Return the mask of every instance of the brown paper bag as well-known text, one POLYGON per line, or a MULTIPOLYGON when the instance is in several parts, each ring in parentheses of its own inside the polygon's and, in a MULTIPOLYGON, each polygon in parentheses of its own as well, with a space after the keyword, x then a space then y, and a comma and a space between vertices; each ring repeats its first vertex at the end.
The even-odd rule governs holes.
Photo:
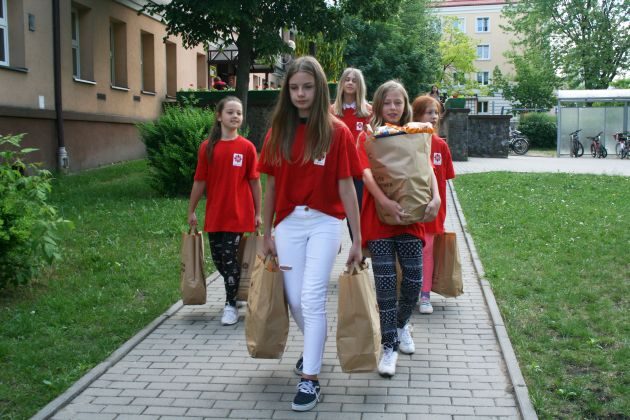
POLYGON ((406 225, 421 221, 424 215, 425 209, 432 197, 432 178, 433 170, 429 164, 429 156, 431 148, 431 133, 416 133, 378 137, 370 136, 365 143, 367 154, 370 161, 370 168, 376 182, 387 197, 399 203, 407 215, 399 223, 391 216, 376 202, 376 208, 379 219, 384 223, 392 225, 401 224, 406 225))
POLYGON ((206 303, 206 285, 204 271, 204 247, 202 232, 196 231, 193 233, 185 231, 182 235, 181 258, 181 269, 180 286, 183 304, 188 305, 202 305, 206 303))
POLYGON ((458 251, 456 234, 453 232, 445 232, 435 236, 433 245, 434 263, 432 291, 446 297, 456 297, 463 294, 463 286, 460 257, 458 251))
POLYGON ((248 297, 248 292, 250 285, 251 277, 257 265, 262 265, 263 263, 261 259, 256 257, 258 255, 262 256, 263 236, 257 233, 247 236, 242 236, 239 243, 238 262, 241 268, 239 286, 236 297, 237 301, 247 301, 248 297))
POLYGON ((360 267, 355 265, 340 275, 338 286, 339 290, 339 295, 337 335, 337 350, 340 363, 343 372, 371 372, 377 368, 381 347, 381 337, 379 313, 376 299, 374 283, 369 276, 367 266, 360 267))
POLYGON ((257 265, 252 275, 248 297, 248 303, 245 322, 245 332, 248 351, 252 358, 279 359, 283 354, 287 341, 289 326, 288 308, 284 293, 283 276, 279 269, 277 259, 268 256, 264 261, 257 265))

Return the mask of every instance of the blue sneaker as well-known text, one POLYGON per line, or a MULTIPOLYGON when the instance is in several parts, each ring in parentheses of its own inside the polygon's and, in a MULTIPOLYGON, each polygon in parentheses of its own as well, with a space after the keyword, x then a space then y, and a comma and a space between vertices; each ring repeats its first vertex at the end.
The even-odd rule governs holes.
POLYGON ((292 403, 292 409, 295 411, 308 411, 315 407, 315 406, 319 400, 320 390, 319 381, 305 379, 301 379, 297 387, 298 391, 292 403))

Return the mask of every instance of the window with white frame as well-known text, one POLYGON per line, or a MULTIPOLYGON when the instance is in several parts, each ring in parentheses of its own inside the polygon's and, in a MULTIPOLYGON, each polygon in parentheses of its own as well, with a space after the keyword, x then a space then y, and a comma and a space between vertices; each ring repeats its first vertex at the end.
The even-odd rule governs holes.
POLYGON ((477 33, 490 32, 490 18, 488 17, 479 17, 477 18, 476 19, 476 31, 477 33))
POLYGON ((81 78, 81 70, 80 43, 79 14, 77 8, 72 8, 71 15, 71 27, 72 39, 72 56, 73 72, 73 76, 77 78, 81 78))
POLYGON ((478 101, 477 104, 477 113, 487 113, 488 111, 488 101, 478 101))
POLYGON ((465 33, 465 19, 463 18, 459 18, 459 17, 453 20, 453 26, 455 29, 459 29, 460 31, 465 33))
POLYGON ((480 84, 484 85, 488 85, 489 83, 489 72, 487 71, 483 71, 485 72, 477 72, 477 82, 480 84))
POLYGON ((490 48, 489 44, 479 44, 481 45, 477 45, 477 59, 480 60, 489 60, 490 58, 490 48))
POLYGON ((7 0, 1 0, 0 11, 0 65, 9 65, 9 54, 8 31, 7 0))

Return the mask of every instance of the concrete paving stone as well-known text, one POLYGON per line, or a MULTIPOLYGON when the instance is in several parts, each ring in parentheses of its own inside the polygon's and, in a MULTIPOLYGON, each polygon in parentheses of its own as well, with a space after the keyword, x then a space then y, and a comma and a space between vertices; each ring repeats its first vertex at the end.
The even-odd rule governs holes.
POLYGON ((372 395, 366 397, 366 403, 390 404, 407 404, 409 399, 407 396, 399 395, 376 396, 372 395))
POLYGON ((472 392, 469 390, 442 389, 437 388, 431 388, 428 394, 433 397, 437 397, 441 396, 448 397, 464 397, 464 398, 472 396, 472 392))
MULTIPOLYGON (((161 395, 158 397, 139 397, 135 398, 132 402, 133 405, 158 406, 168 406, 172 404, 175 399, 174 397, 169 397, 161 395)), ((188 398, 194 398, 192 397, 185 397, 188 398)))
POLYGON ((155 389, 124 389, 120 394, 121 397, 143 397, 150 398, 157 397, 163 391, 155 389))
POLYGON ((98 397, 93 400, 93 404, 106 405, 123 405, 130 404, 134 397, 124 397, 116 396, 118 397, 106 396, 101 396, 103 397, 98 397))
MULTIPOLYGON (((164 374, 164 369, 139 368, 127 368, 125 374, 128 375, 138 375, 138 378, 139 377, 143 375, 153 375, 158 376, 164 374)), ((112 370, 113 369, 108 370, 111 372, 112 370)))
POLYGON ((218 408, 241 409, 245 410, 249 409, 253 409, 256 403, 255 401, 243 401, 221 400, 216 400, 213 408, 218 408))
POLYGON ((454 397, 452 400, 452 404, 455 405, 477 406, 481 406, 492 407, 496 405, 495 400, 487 398, 467 398, 454 397))
POLYGON ((60 414, 54 416, 52 420, 113 420, 117 415, 113 413, 73 413, 69 415, 62 413, 58 413, 60 414))
POLYGON ((191 407, 186 413, 186 419, 192 416, 197 416, 201 419, 202 418, 219 418, 224 419, 228 417, 230 410, 228 409, 207 408, 191 407))
POLYGON ((451 404, 451 398, 444 396, 409 396, 409 404, 425 405, 429 405, 433 404, 440 405, 446 405, 451 404))
POLYGON ((147 387, 147 389, 157 389, 161 390, 178 389, 185 389, 188 383, 184 382, 151 382, 147 387))
POLYGON ((177 376, 173 377, 172 382, 177 383, 177 382, 190 383, 194 382, 201 383, 206 383, 210 381, 211 377, 209 376, 195 376, 188 375, 184 376, 177 376))
POLYGON ((494 400, 497 407, 498 406, 504 406, 515 407, 516 405, 516 403, 513 398, 498 398, 494 400))
POLYGON ((407 417, 403 414, 385 413, 374 413, 368 412, 370 413, 363 413, 362 417, 360 418, 363 420, 405 420, 406 418, 407 417))
POLYGON ((141 414, 147 407, 143 405, 108 405, 100 412, 103 413, 130 414, 141 414))
POLYGON ((367 403, 359 404, 347 403, 343 403, 342 406, 342 411, 347 412, 372 412, 381 413, 385 411, 385 404, 377 404, 373 403, 369 404, 367 403))
POLYGON ((244 392, 240 393, 239 400, 246 401, 280 401, 282 393, 261 393, 259 390, 254 392, 244 392))
POLYGON ((235 389, 237 385, 251 387, 251 378, 245 377, 240 377, 219 376, 211 378, 211 383, 221 383, 228 384, 227 390, 229 391, 235 389))
POLYGON ((166 390, 160 392, 160 398, 199 398, 201 394, 201 391, 187 390, 166 390))
POLYGON ((201 399, 190 399, 178 398, 173 400, 170 406, 174 407, 195 408, 213 408, 217 400, 201 399))
MULTIPOLYGON (((110 388, 117 389, 144 389, 149 384, 146 382, 134 382, 133 379, 129 378, 129 380, 123 381, 112 381, 110 388)), ((131 375, 134 377, 136 376, 131 375)))
POLYGON ((386 404, 385 411, 388 413, 403 413, 408 414, 411 416, 419 414, 428 414, 430 411, 430 405, 423 405, 410 403, 408 404, 386 404))
POLYGON ((470 406, 463 406, 441 405, 431 405, 430 409, 432 414, 448 414, 452 415, 459 414, 474 415, 475 413, 474 408, 470 406))
POLYGON ((90 403, 91 404, 79 403, 73 403, 65 407, 64 410, 70 413, 97 413, 101 412, 107 405, 90 403))
POLYGON ((270 418, 274 411, 270 410, 232 410, 228 418, 245 419, 254 419, 263 418, 267 419, 270 418))
POLYGON ((83 393, 83 395, 93 396, 98 397, 103 397, 108 396, 112 397, 120 395, 123 391, 119 389, 113 389, 97 387, 91 387, 86 389, 83 393))
MULTIPOLYGON (((334 415, 334 419, 337 420, 361 420, 363 414, 359 413, 351 413, 347 412, 345 413, 335 413, 334 415)), ((329 413, 318 413, 316 419, 319 420, 330 420, 331 418, 331 414, 329 413)))
POLYGON ((163 373, 155 375, 138 375, 137 380, 142 382, 146 382, 150 384, 156 382, 170 382, 176 377, 173 375, 167 375, 163 373))
POLYGON ((142 357, 151 356, 158 356, 162 355, 165 351, 161 349, 153 349, 135 348, 130 351, 130 352, 125 358, 134 356, 140 358, 137 360, 141 360, 142 357))
POLYGON ((116 417, 116 420, 156 420, 160 418, 161 417, 157 415, 133 414, 121 414, 116 417))
MULTIPOLYGON (((318 414, 316 411, 304 412, 299 412, 284 410, 275 410, 271 418, 273 419, 286 420, 312 420, 316 419, 318 414)), ((334 419, 338 419, 337 414, 334 419)), ((327 415, 330 416, 329 412, 327 415)))
POLYGON ((191 383, 186 385, 185 390, 194 391, 224 391, 226 386, 226 384, 219 384, 199 383, 191 383))
POLYGON ((475 413, 480 415, 499 416, 507 416, 516 417, 520 415, 516 407, 475 407, 475 413))
MULTIPOLYGON (((400 387, 405 388, 409 387, 410 379, 398 379, 398 373, 394 378, 390 379, 373 379, 369 380, 369 387, 386 387, 390 389, 400 387)), ((422 378, 417 378, 417 376, 413 374, 413 380, 415 381, 422 380, 422 378)))

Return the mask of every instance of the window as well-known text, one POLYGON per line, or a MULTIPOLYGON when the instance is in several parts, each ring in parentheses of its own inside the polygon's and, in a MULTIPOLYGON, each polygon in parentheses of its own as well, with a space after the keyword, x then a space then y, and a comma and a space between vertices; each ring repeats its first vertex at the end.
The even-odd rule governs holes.
POLYGON ((197 53, 197 88, 202 89, 207 88, 208 84, 208 66, 206 56, 205 54, 201 54, 197 53))
POLYGON ((482 45, 477 45, 477 59, 480 60, 489 60, 490 58, 490 46, 487 44, 480 44, 482 45))
POLYGON ((455 18, 457 19, 453 20, 453 27, 456 29, 460 30, 460 31, 465 33, 465 19, 463 18, 455 18))
POLYGON ((480 33, 481 32, 490 32, 489 19, 491 18, 487 17, 478 17, 476 20, 476 32, 480 33))
POLYGON ((8 27, 7 4, 7 0, 0 0, 1 3, 0 8, 0 65, 9 65, 9 55, 8 32, 8 27))
POLYGON ((455 72, 453 74, 453 82, 458 85, 463 85, 467 82, 466 81, 465 73, 461 73, 455 72))
POLYGON ((487 72, 477 72, 477 82, 483 85, 488 85, 489 83, 489 72, 485 71, 487 72))
POLYGON ((127 57, 126 50, 127 46, 126 39, 126 25, 124 22, 111 20, 110 25, 110 65, 111 83, 112 87, 127 88, 127 57))
POLYGON ((169 97, 175 97, 177 90, 177 48, 175 44, 166 40, 165 44, 166 48, 166 68, 167 90, 166 95, 169 97))
POLYGON ((488 111, 488 101, 481 101, 477 102, 477 113, 487 113, 488 111))
POLYGON ((71 23, 72 45, 72 54, 73 72, 73 76, 77 78, 81 78, 80 59, 80 42, 79 19, 79 14, 76 8, 72 8, 71 15, 71 23))
POLYGON ((154 36, 153 34, 141 31, 141 63, 140 61, 141 69, 141 90, 144 92, 155 93, 155 65, 154 42, 154 36))

